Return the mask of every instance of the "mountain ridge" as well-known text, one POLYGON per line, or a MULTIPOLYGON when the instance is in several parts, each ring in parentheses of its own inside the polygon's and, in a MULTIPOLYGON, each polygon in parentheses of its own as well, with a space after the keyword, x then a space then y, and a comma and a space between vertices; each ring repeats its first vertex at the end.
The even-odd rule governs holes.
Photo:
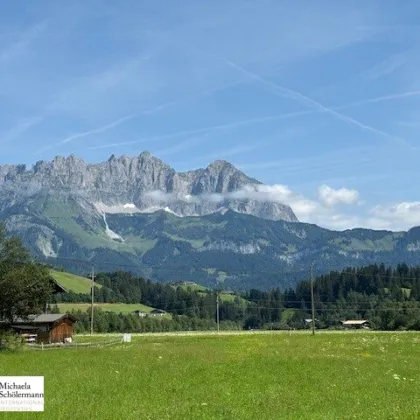
POLYGON ((72 154, 67 157, 57 156, 51 161, 39 161, 28 170, 25 165, 0 165, 0 188, 3 194, 9 194, 9 200, 18 198, 19 194, 25 196, 35 195, 45 189, 87 197, 93 203, 103 204, 105 208, 114 205, 131 205, 137 212, 146 211, 151 208, 167 208, 181 216, 200 215, 209 214, 216 211, 221 207, 231 208, 235 211, 275 220, 285 219, 291 221, 298 221, 292 209, 287 205, 267 200, 239 198, 224 196, 246 187, 264 185, 259 181, 248 176, 225 160, 216 160, 204 168, 183 172, 177 172, 164 162, 146 151, 135 157, 124 155, 117 158, 114 154, 104 162, 90 164, 72 154))
POLYGON ((306 276, 313 262, 317 273, 374 263, 396 264, 401 263, 420 264, 420 227, 414 227, 406 232, 378 231, 358 228, 341 231, 333 231, 311 224, 298 222, 290 208, 275 202, 267 202, 267 198, 253 200, 262 184, 238 170, 228 162, 220 160, 211 163, 208 168, 179 173, 146 152, 135 158, 111 156, 107 161, 92 165, 93 169, 83 172, 87 164, 77 157, 58 158, 51 162, 39 162, 28 172, 23 165, 0 167, 0 220, 4 220, 9 233, 19 236, 37 258, 76 273, 87 273, 93 264, 97 270, 108 271, 126 268, 160 281, 192 280, 210 286, 223 282, 230 288, 239 289, 256 287, 291 286, 306 276))
POLYGON ((125 243, 116 243, 112 251, 108 248, 104 254, 97 249, 92 261, 98 266, 105 269, 117 261, 128 269, 141 272, 160 281, 193 280, 213 287, 217 281, 223 281, 227 287, 235 289, 249 288, 257 286, 265 288, 277 286, 285 287, 307 277, 311 263, 315 262, 315 273, 321 273, 352 266, 360 266, 372 263, 382 263, 394 265, 404 262, 411 265, 419 262, 420 236, 410 238, 410 232, 400 232, 364 230, 331 231, 312 224, 272 221, 230 211, 198 217, 179 218, 162 210, 151 214, 140 214, 129 216, 121 214, 110 215, 107 219, 110 228, 124 239, 125 243), (135 243, 139 244, 136 256, 123 251, 135 243), (141 232, 141 240, 136 236, 135 232, 141 232))

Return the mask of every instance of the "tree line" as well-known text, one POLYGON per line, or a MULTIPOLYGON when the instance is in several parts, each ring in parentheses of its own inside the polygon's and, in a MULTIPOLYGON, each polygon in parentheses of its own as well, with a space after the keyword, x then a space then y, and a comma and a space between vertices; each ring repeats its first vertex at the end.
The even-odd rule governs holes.
MULTIPOLYGON (((405 329, 420 329, 420 266, 410 268, 405 264, 401 264, 394 268, 377 265, 372 265, 356 269, 348 268, 340 272, 334 271, 317 277, 313 284, 317 328, 338 328, 343 319, 368 319, 374 328, 386 330, 405 329)), ((145 319, 130 315, 119 315, 108 313, 98 313, 96 330, 106 332, 127 330, 129 324, 134 331, 175 331, 179 329, 216 329, 217 290, 198 291, 184 286, 156 283, 123 271, 118 271, 113 273, 98 273, 96 281, 103 286, 95 291, 95 301, 107 303, 140 303, 172 313, 172 319, 145 319)), ((235 295, 228 301, 220 294, 219 317, 222 328, 255 329, 294 329, 307 328, 309 323, 304 321, 311 317, 311 281, 305 280, 298 283, 296 287, 283 290, 278 288, 267 291, 254 289, 235 295)), ((90 295, 70 294, 56 295, 56 302, 90 302, 90 295)), ((88 328, 90 318, 88 313, 82 315, 76 314, 81 321, 78 328, 88 328)))
MULTIPOLYGON (((311 317, 311 283, 308 279, 300 282, 293 288, 281 289, 277 288, 266 291, 253 289, 227 297, 215 290, 202 291, 183 286, 157 283, 124 271, 97 274, 95 281, 103 287, 95 289, 95 301, 106 303, 139 303, 169 312, 171 318, 160 319, 142 318, 133 314, 125 315, 98 311, 94 327, 97 332, 126 331, 175 331, 181 329, 215 329, 217 301, 219 295, 219 310, 220 328, 239 329, 284 329, 309 327, 305 320, 311 317)), ((368 319, 374 328, 386 330, 405 329, 420 330, 420 266, 411 267, 406 264, 400 264, 395 267, 387 267, 382 264, 356 268, 349 268, 319 276, 313 282, 316 319, 318 328, 335 328, 345 319, 368 319)), ((49 273, 49 268, 33 260, 19 238, 7 236, 4 227, 0 222, 0 320, 12 321, 16 318, 43 312, 48 301, 52 305, 51 310, 57 311, 55 304, 62 302, 90 302, 90 294, 80 294, 70 293, 52 295, 54 282, 49 273)), ((75 314, 79 320, 76 328, 81 331, 88 329, 90 318, 89 312, 75 314)))

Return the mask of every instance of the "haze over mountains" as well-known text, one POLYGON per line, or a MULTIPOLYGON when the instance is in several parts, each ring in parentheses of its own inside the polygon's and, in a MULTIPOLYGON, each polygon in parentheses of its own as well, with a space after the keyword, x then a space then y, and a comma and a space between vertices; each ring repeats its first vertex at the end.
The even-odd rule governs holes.
POLYGON ((20 165, 0 165, 0 219, 4 220, 9 231, 22 237, 36 256, 75 271, 85 272, 92 263, 99 269, 110 271, 122 266, 164 281, 187 279, 213 285, 218 281, 226 282, 226 287, 239 288, 257 286, 265 287, 290 284, 304 277, 311 263, 316 262, 317 272, 370 263, 418 263, 420 254, 420 228, 414 228, 407 232, 376 231, 365 229, 336 232, 299 222, 291 208, 272 197, 268 188, 259 181, 249 177, 226 161, 217 160, 204 169, 178 172, 146 151, 135 157, 111 156, 107 161, 97 164, 89 164, 74 156, 56 158, 49 162, 40 161, 31 168, 20 165))

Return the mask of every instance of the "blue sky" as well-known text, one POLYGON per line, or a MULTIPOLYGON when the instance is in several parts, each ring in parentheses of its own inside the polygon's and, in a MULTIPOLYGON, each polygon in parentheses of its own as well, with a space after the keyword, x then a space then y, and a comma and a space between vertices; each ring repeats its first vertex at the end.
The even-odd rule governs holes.
POLYGON ((417 0, 335 1, 232 0, 200 2, 195 0, 163 1, 87 1, 59 2, 38 0, 22 2, 5 2, 0 18, 0 164, 29 163, 73 153, 90 162, 104 161, 112 154, 136 155, 146 149, 180 171, 206 166, 214 159, 226 159, 269 186, 292 206, 300 219, 337 229, 359 226, 378 228, 403 229, 420 224, 420 199, 418 194, 420 146, 420 4, 417 0))

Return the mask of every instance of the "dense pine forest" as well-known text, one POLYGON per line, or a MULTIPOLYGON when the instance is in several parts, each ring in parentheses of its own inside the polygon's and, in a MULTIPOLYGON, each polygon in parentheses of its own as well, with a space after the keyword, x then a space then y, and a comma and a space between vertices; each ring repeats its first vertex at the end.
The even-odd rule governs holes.
MULTIPOLYGON (((340 328, 342 321, 348 319, 365 319, 369 321, 372 328, 384 330, 409 329, 420 330, 420 266, 410 267, 402 263, 395 268, 386 267, 382 265, 372 265, 356 269, 349 268, 340 272, 334 272, 314 278, 314 299, 317 328, 340 328)), ((98 332, 143 332, 189 330, 209 330, 217 328, 216 321, 218 290, 197 290, 192 287, 157 283, 138 277, 127 272, 120 271, 112 273, 99 273, 95 280, 103 286, 95 292, 95 301, 107 303, 139 303, 163 310, 172 316, 158 319, 147 316, 143 318, 133 314, 125 315, 97 310, 94 319, 94 329, 98 332)), ((252 289, 242 294, 230 295, 230 299, 221 298, 219 293, 219 309, 220 329, 295 329, 308 328, 309 324, 304 320, 311 317, 311 282, 307 280, 299 282, 296 287, 284 290, 274 289, 267 291, 252 289)), ((67 293, 55 296, 51 309, 57 311, 54 303, 63 302, 90 302, 90 295, 67 293)), ((78 311, 74 313, 78 318, 77 331, 82 332, 89 329, 90 313, 78 311)))

